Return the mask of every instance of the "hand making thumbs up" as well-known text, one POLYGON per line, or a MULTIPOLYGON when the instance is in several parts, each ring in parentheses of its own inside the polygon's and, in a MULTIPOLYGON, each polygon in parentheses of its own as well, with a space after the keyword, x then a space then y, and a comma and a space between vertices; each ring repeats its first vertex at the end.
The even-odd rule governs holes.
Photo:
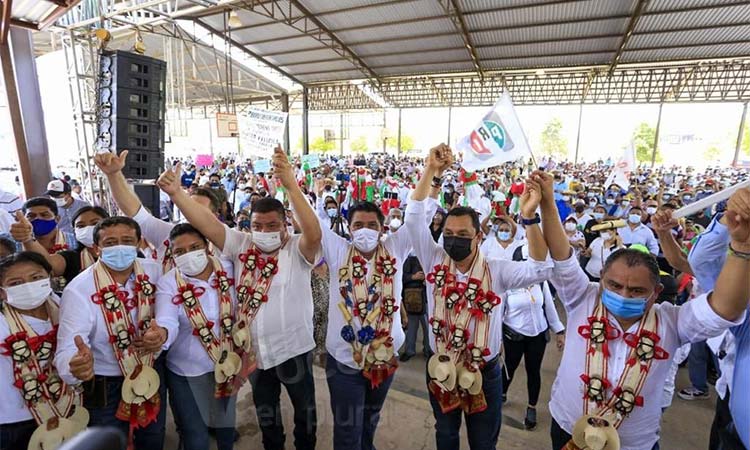
POLYGON ((124 150, 118 155, 111 152, 105 152, 99 153, 94 156, 94 161, 97 167, 107 175, 111 175, 120 171, 124 168, 128 151, 124 150))
POLYGON ((155 353, 160 351, 167 338, 167 333, 166 329, 158 325, 156 319, 152 319, 149 326, 146 330, 139 345, 137 345, 143 353, 155 353))
POLYGON ((93 356, 90 348, 86 345, 81 337, 77 335, 74 339, 74 341, 78 351, 69 362, 71 374, 81 381, 87 381, 93 378, 94 376, 93 356))
POLYGON ((31 223, 26 218, 21 210, 17 210, 15 213, 16 222, 10 225, 10 233, 13 239, 21 243, 30 241, 34 239, 33 231, 33 227, 31 223))
POLYGON ((166 169, 159 178, 157 184, 161 190, 171 196, 174 195, 181 190, 181 162, 179 162, 172 168, 166 169))

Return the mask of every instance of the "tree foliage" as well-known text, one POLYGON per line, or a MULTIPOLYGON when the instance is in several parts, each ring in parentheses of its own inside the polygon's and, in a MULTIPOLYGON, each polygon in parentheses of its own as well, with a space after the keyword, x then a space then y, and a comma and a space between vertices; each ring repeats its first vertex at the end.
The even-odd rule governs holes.
MULTIPOLYGON (((401 152, 408 152, 414 149, 414 141, 412 137, 403 133, 401 136, 401 152)), ((398 149, 397 142, 397 137, 389 137, 386 141, 387 148, 391 149, 396 150, 398 149)))
POLYGON ((350 148, 352 152, 359 153, 363 153, 367 152, 369 147, 365 136, 361 135, 355 139, 350 142, 350 148))
POLYGON ((721 158, 722 151, 719 147, 715 145, 710 145, 704 152, 704 159, 707 161, 713 162, 721 158))
POLYGON ((541 134, 541 151, 545 154, 552 156, 559 159, 564 159, 568 157, 568 144, 567 140, 562 134, 562 129, 563 125, 561 119, 557 117, 555 117, 546 124, 541 134))
POLYGON ((324 153, 335 150, 336 146, 336 141, 326 141, 324 137, 320 136, 314 139, 309 145, 311 152, 317 152, 324 153))
MULTIPOLYGON (((641 163, 645 162, 650 163, 652 159, 653 150, 655 144, 656 132, 655 128, 650 125, 646 122, 641 122, 636 128, 633 133, 632 139, 637 163, 641 163)), ((663 158, 661 153, 657 148, 656 159, 656 163, 663 163, 663 158)))

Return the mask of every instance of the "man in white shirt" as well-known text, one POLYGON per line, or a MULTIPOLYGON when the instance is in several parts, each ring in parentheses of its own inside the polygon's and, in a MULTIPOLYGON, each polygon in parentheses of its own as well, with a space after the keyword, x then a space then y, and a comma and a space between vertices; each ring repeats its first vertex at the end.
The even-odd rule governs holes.
POLYGON ((241 358, 232 340, 231 331, 236 320, 236 297, 230 281, 233 271, 232 262, 222 262, 209 254, 207 239, 190 224, 178 224, 172 230, 169 237, 176 267, 162 276, 157 287, 157 322, 169 332, 163 349, 167 350, 166 375, 175 422, 179 424, 180 440, 183 450, 201 450, 210 447, 209 427, 214 428, 218 450, 232 450, 234 442, 236 395, 241 375, 237 372, 241 367, 241 358), (224 378, 224 382, 218 383, 217 372, 224 378))
POLYGON ((629 210, 627 218, 628 226, 618 229, 618 231, 623 243, 627 246, 638 244, 644 245, 649 249, 650 253, 656 256, 659 254, 659 244, 652 230, 642 223, 642 209, 638 206, 634 206, 629 210))
MULTIPOLYGON (((166 272, 174 266, 171 258, 171 253, 168 246, 168 238, 174 224, 161 220, 152 214, 160 214, 157 210, 150 212, 146 209, 130 187, 122 172, 125 165, 128 152, 127 149, 118 155, 108 152, 95 154, 95 164, 106 175, 114 199, 118 207, 125 215, 134 219, 139 225, 146 240, 156 248, 158 261, 162 264, 162 270, 166 272)), ((198 187, 192 190, 191 197, 194 201, 210 209, 213 214, 217 214, 219 207, 219 200, 210 188, 198 187)))
POLYGON ((302 234, 290 235, 286 226, 286 212, 282 203, 270 197, 263 198, 253 203, 251 214, 251 233, 246 233, 231 229, 220 222, 208 209, 192 200, 180 187, 180 164, 164 172, 158 182, 160 188, 169 194, 174 204, 178 206, 190 223, 212 242, 222 253, 233 260, 238 298, 243 305, 236 327, 241 330, 249 330, 234 339, 255 362, 257 369, 249 368, 254 400, 264 447, 268 449, 284 448, 285 437, 281 417, 280 395, 281 385, 285 387, 295 409, 295 448, 300 449, 314 448, 316 439, 316 416, 314 386, 312 371, 312 351, 315 346, 313 335, 313 307, 311 285, 311 270, 319 258, 321 234, 318 219, 298 185, 291 165, 282 149, 276 148, 273 157, 274 173, 281 181, 302 230, 302 234))
POLYGON ((425 222, 426 200, 431 186, 440 186, 442 172, 453 164, 451 149, 442 144, 431 150, 425 165, 425 171, 413 194, 405 215, 405 227, 409 232, 414 250, 422 266, 429 271, 427 288, 428 310, 433 335, 430 341, 434 355, 428 363, 428 386, 435 419, 437 449, 457 449, 461 446, 459 434, 462 418, 466 419, 469 445, 473 449, 492 449, 496 447, 501 424, 502 402, 502 380, 499 356, 502 343, 502 303, 498 296, 508 290, 530 286, 547 278, 552 264, 545 262, 547 252, 535 212, 541 195, 528 190, 522 197, 521 214, 525 221, 529 247, 530 261, 524 263, 485 258, 479 250, 482 238, 478 213, 470 207, 456 207, 449 212, 445 221, 442 246, 435 243, 425 222))
MULTIPOLYGON (((670 366, 670 357, 682 344, 721 334, 724 330, 743 322, 750 292, 750 286, 738 286, 736 280, 745 279, 750 266, 750 261, 740 255, 750 254, 750 223, 734 212, 733 240, 732 247, 739 255, 728 260, 712 294, 702 295, 679 307, 666 303, 654 304, 662 288, 659 282, 659 269, 654 257, 635 250, 623 249, 612 254, 604 265, 601 283, 590 283, 588 278, 574 258, 559 220, 554 202, 553 179, 548 173, 534 172, 531 183, 543 191, 541 207, 545 239, 555 264, 552 281, 565 308, 568 321, 564 354, 552 389, 550 411, 553 418, 551 433, 554 450, 562 449, 573 437, 573 448, 584 448, 591 437, 592 423, 606 423, 610 432, 618 434, 622 450, 649 450, 658 442, 662 394, 670 366), (572 436, 576 424, 585 431, 572 436), (591 415, 603 418, 604 422, 592 422, 591 415)), ((750 191, 741 191, 744 197, 750 199, 750 191)))
POLYGON ((94 231, 95 249, 99 257, 98 262, 90 266, 66 286, 61 302, 57 347, 55 361, 61 378, 70 385, 78 385, 84 382, 84 405, 90 413, 90 426, 110 426, 118 429, 128 436, 130 426, 129 419, 138 420, 134 437, 135 448, 139 450, 163 448, 166 412, 166 387, 163 358, 153 360, 166 340, 166 331, 153 322, 155 285, 162 273, 157 263, 144 259, 136 259, 137 244, 141 237, 139 226, 131 218, 116 216, 100 220, 94 231), (150 386, 144 402, 133 396, 131 380, 139 381, 143 377, 143 386, 150 386))

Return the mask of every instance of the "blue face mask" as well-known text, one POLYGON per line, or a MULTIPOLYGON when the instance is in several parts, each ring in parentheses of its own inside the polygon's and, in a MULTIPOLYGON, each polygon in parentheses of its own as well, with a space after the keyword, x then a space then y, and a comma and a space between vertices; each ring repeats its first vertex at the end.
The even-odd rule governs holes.
POLYGON ((595 212, 594 211, 593 216, 596 220, 602 220, 604 216, 604 214, 599 212, 595 212))
POLYGON ((251 224, 250 220, 246 219, 245 220, 241 220, 239 223, 239 226, 240 228, 249 229, 251 224))
POLYGON ((42 219, 35 219, 31 221, 33 232, 36 237, 44 236, 52 232, 57 226, 57 222, 53 219, 48 220, 42 219))
POLYGON ((641 223, 641 215, 639 214, 630 214, 628 218, 629 222, 632 224, 637 224, 641 223))
POLYGON ((111 269, 118 271, 124 270, 130 267, 133 263, 137 255, 137 250, 135 246, 127 245, 117 245, 109 247, 105 247, 101 249, 101 253, 100 260, 111 269))
POLYGON ((644 314, 648 298, 626 298, 604 288, 601 296, 602 302, 609 312, 618 317, 625 319, 630 319, 640 317, 644 314))
POLYGON ((508 231, 498 231, 497 234, 498 238, 502 241, 506 241, 510 240, 511 236, 511 233, 508 231))
POLYGON ((328 209, 327 210, 327 214, 329 218, 333 218, 337 216, 338 212, 338 209, 336 208, 330 208, 328 209))

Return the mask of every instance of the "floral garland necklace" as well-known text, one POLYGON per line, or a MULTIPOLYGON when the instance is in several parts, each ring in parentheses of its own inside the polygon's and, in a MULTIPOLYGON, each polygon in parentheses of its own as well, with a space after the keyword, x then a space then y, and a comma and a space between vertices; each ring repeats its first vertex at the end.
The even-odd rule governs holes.
POLYGON ((236 348, 242 358, 242 368, 240 375, 243 379, 256 369, 256 358, 253 350, 250 329, 262 305, 268 302, 268 293, 274 277, 278 272, 278 253, 280 249, 276 250, 273 254, 263 257, 261 251, 253 244, 246 252, 240 255, 239 259, 243 264, 239 282, 237 286, 237 292, 238 310, 236 316, 237 323, 232 332, 232 338, 236 348))
MULTIPOLYGON (((437 351, 433 357, 437 368, 438 362, 448 367, 450 372, 468 371, 465 381, 480 377, 485 363, 484 357, 491 355, 488 346, 491 313, 495 306, 500 305, 501 299, 491 290, 492 282, 490 270, 482 254, 478 252, 469 272, 469 276, 466 282, 458 282, 455 273, 457 269, 454 261, 446 255, 441 265, 436 265, 426 278, 429 283, 433 284, 434 304, 433 316, 429 321, 435 340, 437 351), (470 328, 473 321, 473 335, 470 328)), ((454 388, 448 388, 437 381, 436 373, 430 373, 430 390, 438 401, 444 414, 461 407, 468 415, 486 410, 487 404, 482 390, 459 383, 454 388)))
POLYGON ((59 308, 50 298, 45 303, 52 329, 44 335, 38 335, 19 311, 6 303, 2 304, 1 309, 9 328, 10 334, 0 346, 3 355, 11 357, 13 368, 14 386, 20 390, 22 397, 38 426, 31 438, 32 442, 56 443, 55 446, 86 428, 89 418, 88 412, 82 405, 81 395, 63 382, 52 362, 57 341, 56 337, 58 325, 59 308))
POLYGON ((367 261, 354 245, 350 245, 345 265, 339 269, 339 290, 343 299, 338 305, 346 323, 341 331, 341 337, 351 345, 354 361, 362 371, 363 376, 370 380, 373 390, 395 372, 398 366, 394 353, 392 336, 393 316, 398 310, 394 296, 393 278, 396 273, 396 259, 390 256, 381 243, 374 253, 375 271, 367 278, 367 261))
POLYGON ((122 398, 116 414, 117 419, 126 421, 130 423, 129 443, 133 442, 134 429, 145 427, 156 419, 161 406, 161 401, 158 391, 160 380, 158 373, 153 369, 154 354, 141 355, 134 345, 135 338, 141 337, 149 327, 154 314, 155 288, 137 260, 133 263, 134 277, 134 296, 130 297, 128 292, 116 283, 100 260, 94 266, 94 281, 97 292, 91 296, 91 300, 101 308, 114 355, 125 378, 122 388, 122 398), (133 325, 130 312, 136 308, 137 323, 133 325))
MULTIPOLYGON (((55 242, 52 246, 48 251, 49 254, 58 254, 64 251, 66 251, 70 248, 64 237, 63 233, 58 229, 55 238, 55 242)), ((55 277, 51 277, 53 292, 61 293, 67 285, 68 279, 67 281, 63 275, 55 277)), ((83 270, 83 267, 80 269, 83 270)))
POLYGON ((91 266, 95 263, 97 259, 95 255, 88 247, 84 247, 80 253, 80 270, 82 271, 91 266))
POLYGON ((229 397, 234 394, 242 383, 234 383, 235 377, 240 371, 242 362, 240 357, 234 350, 232 335, 234 319, 230 289, 234 282, 223 269, 216 257, 210 257, 214 276, 212 283, 212 288, 216 289, 219 299, 220 334, 218 338, 213 331, 214 322, 207 319, 199 299, 204 293, 205 289, 185 281, 179 269, 175 269, 175 276, 178 292, 172 299, 173 304, 183 306, 185 313, 193 328, 193 335, 197 337, 215 365, 214 373, 216 382, 215 393, 216 398, 229 397))
POLYGON ((578 333, 587 340, 586 369, 581 378, 584 383, 584 416, 596 409, 596 416, 603 416, 607 414, 614 414, 616 419, 613 425, 616 429, 636 406, 643 406, 644 400, 640 394, 654 360, 666 360, 670 354, 657 345, 661 338, 657 333, 659 322, 655 308, 651 308, 642 318, 635 333, 625 333, 623 339, 631 350, 622 373, 616 385, 613 386, 607 376, 608 360, 610 356, 608 341, 620 338, 620 331, 611 324, 606 307, 599 300, 591 317, 587 317, 588 324, 578 327, 578 333), (607 400, 607 390, 611 388, 611 396, 607 400))

